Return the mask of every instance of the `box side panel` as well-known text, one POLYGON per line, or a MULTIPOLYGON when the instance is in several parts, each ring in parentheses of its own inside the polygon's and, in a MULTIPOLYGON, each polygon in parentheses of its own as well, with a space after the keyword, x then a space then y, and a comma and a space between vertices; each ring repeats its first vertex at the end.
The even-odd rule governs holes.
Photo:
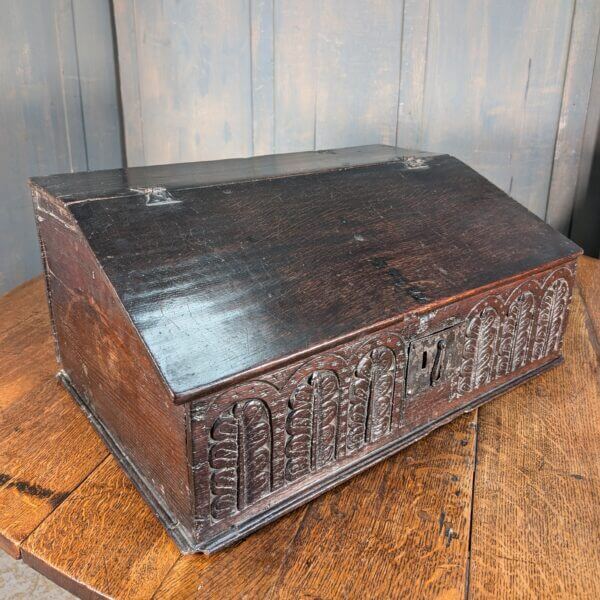
POLYGON ((67 209, 60 202, 34 191, 34 206, 43 250, 48 290, 60 365, 68 382, 91 416, 120 458, 132 479, 151 494, 153 503, 158 506, 167 525, 189 539, 192 525, 193 500, 187 456, 187 439, 188 423, 186 406, 174 406, 168 390, 109 282, 67 209))
POLYGON ((390 328, 343 346, 195 402, 192 409, 192 455, 197 503, 196 540, 198 550, 211 551, 234 541, 417 439, 448 420, 558 362, 574 281, 575 261, 448 305, 420 317, 411 316, 390 328))

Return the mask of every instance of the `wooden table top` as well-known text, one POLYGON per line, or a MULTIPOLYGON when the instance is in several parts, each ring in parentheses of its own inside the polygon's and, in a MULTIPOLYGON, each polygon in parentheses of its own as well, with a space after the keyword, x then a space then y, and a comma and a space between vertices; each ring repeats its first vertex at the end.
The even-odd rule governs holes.
POLYGON ((600 598, 600 290, 600 260, 580 259, 578 278, 564 349, 565 363, 466 415, 243 541, 212 556, 182 556, 67 393, 53 377, 56 370, 42 279, 25 283, 0 300, 0 547, 82 597, 141 598, 466 598, 600 598))

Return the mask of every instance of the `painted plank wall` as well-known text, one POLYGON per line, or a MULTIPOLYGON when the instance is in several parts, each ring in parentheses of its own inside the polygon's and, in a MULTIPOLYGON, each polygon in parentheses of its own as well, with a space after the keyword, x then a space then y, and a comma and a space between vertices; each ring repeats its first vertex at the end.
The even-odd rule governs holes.
MULTIPOLYGON (((591 164, 596 138, 593 122, 600 100, 600 89, 596 83, 598 75, 598 32, 600 25, 600 2, 596 0, 577 0, 574 11, 568 60, 563 92, 561 111, 558 127, 552 175, 546 215, 547 222, 564 233, 569 233, 576 242, 578 237, 573 235, 573 230, 579 196, 585 193, 590 174, 585 171, 591 164)), ((600 244, 600 240, 595 241, 596 250, 600 244)))
MULTIPOLYGON (((574 241, 582 246, 587 254, 594 257, 600 258, 600 48, 599 46, 594 66, 592 84, 580 152, 579 171, 577 178, 575 192, 575 201, 570 235, 574 241)), ((569 178, 571 182, 571 173, 569 178)))
POLYGON ((439 0, 431 6, 423 119, 423 148, 455 154, 542 218, 545 214, 569 43, 572 2, 556 0, 482 2, 478 0, 456 1, 439 0))
POLYGON ((123 137, 128 165, 215 159, 372 143, 383 143, 455 154, 560 230, 569 232, 581 165, 589 154, 583 142, 600 27, 600 1, 591 0, 4 0, 0 32, 0 179, 0 293, 39 272, 39 256, 26 184, 27 176, 60 171, 106 168, 121 165, 123 137), (119 66, 120 82, 116 83, 115 64, 119 66))
POLYGON ((31 176, 60 172, 120 166, 122 154, 110 10, 110 3, 104 0, 3 0, 0 30, 0 294, 39 273, 41 266, 27 179, 31 176))
POLYGON ((595 0, 227 0, 219 2, 114 0, 120 63, 127 159, 132 165, 197 160, 374 143, 383 143, 453 154, 467 162, 539 216, 568 232, 600 20, 600 3, 595 0))
POLYGON ((250 0, 200 0, 177 2, 116 0, 114 4, 121 80, 121 87, 128 165, 141 165, 246 156, 253 154, 252 70, 250 29, 252 20, 250 0))

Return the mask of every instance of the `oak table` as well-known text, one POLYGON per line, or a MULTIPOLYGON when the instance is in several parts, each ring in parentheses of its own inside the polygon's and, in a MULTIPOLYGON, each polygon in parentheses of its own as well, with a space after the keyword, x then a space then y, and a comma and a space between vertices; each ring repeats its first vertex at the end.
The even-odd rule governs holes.
POLYGON ((182 556, 61 385, 53 378, 56 370, 42 279, 24 284, 0 299, 0 547, 80 597, 141 598, 467 598, 600 598, 600 260, 582 257, 564 348, 564 364, 461 417, 416 444, 230 548, 209 557, 201 555, 182 556))

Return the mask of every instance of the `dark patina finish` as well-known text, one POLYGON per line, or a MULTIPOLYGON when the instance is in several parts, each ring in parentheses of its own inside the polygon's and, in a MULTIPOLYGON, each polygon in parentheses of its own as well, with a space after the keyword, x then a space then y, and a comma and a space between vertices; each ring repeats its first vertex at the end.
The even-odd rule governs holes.
POLYGON ((62 378, 184 551, 210 551, 226 545, 426 434, 433 428, 558 361, 579 249, 466 165, 451 156, 411 152, 383 145, 340 150, 36 178, 31 181, 62 378))

